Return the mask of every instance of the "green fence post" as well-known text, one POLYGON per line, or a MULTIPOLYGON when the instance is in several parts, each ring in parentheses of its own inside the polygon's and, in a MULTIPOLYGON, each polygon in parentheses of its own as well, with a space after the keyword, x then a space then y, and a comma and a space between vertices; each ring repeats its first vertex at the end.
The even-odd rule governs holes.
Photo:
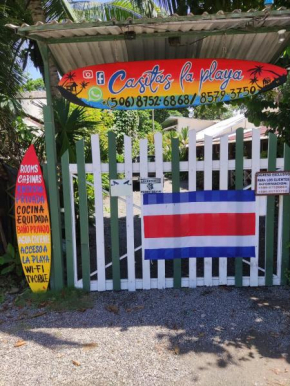
MULTIPOLYGON (((235 166, 235 189, 238 190, 242 190, 243 188, 243 130, 244 129, 240 128, 236 130, 236 143, 235 166)), ((235 285, 238 287, 242 287, 243 283, 243 264, 242 257, 240 258, 235 258, 235 285)))
MULTIPOLYGON (((177 138, 171 138, 172 154, 172 192, 179 192, 180 190, 180 180, 179 147, 179 139, 177 138)), ((181 259, 174 259, 173 263, 174 265, 174 288, 181 288, 181 259)))
POLYGON ((39 48, 43 59, 46 90, 47 105, 43 107, 45 134, 46 155, 47 159, 48 179, 49 202, 49 206, 51 222, 52 244, 52 276, 51 289, 59 290, 64 287, 63 268, 62 243, 62 234, 60 212, 60 206, 58 185, 57 168, 56 170, 57 161, 55 141, 55 131, 54 118, 50 85, 49 60, 49 50, 47 45, 39 43, 39 48))
MULTIPOLYGON (((282 226, 282 251, 281 274, 281 284, 283 285, 287 284, 287 279, 286 275, 289 268, 289 253, 290 231, 290 196, 283 196, 283 203, 282 226)), ((284 147, 284 171, 290 171, 290 147, 285 144, 284 147)))
MULTIPOLYGON (((265 244, 265 285, 269 286, 273 285, 273 275, 274 241, 274 226, 275 200, 275 196, 268 196, 267 199, 266 222, 265 231, 265 237, 266 235, 265 244)), ((268 171, 276 171, 276 165, 277 143, 277 137, 272 133, 270 132, 268 142, 268 171)))
MULTIPOLYGON (((113 290, 117 291, 121 290, 120 267, 120 263, 119 240, 118 205, 118 197, 114 197, 110 196, 110 207, 111 215, 110 219, 111 233, 111 253, 112 259, 113 281, 113 290)), ((109 159, 109 180, 113 179, 117 179, 117 170, 116 147, 116 138, 114 132, 109 132, 108 135, 109 159)))
MULTIPOLYGON (((287 279, 286 275, 289 268, 289 253, 290 231, 290 196, 288 195, 283 196, 283 202, 282 225, 282 250, 281 273, 281 285, 287 285, 287 279)), ((290 171, 290 147, 285 144, 284 147, 284 171, 290 171)))
POLYGON ((72 224, 71 197, 70 186, 71 180, 70 182, 69 161, 69 154, 68 150, 61 156, 62 173, 63 195, 64 211, 65 229, 66 251, 66 258, 67 280, 67 286, 72 287, 75 285, 74 280, 74 272, 73 249, 73 239, 72 224))
MULTIPOLYGON (((42 165, 43 169, 43 175, 45 183, 47 196, 48 201, 49 203, 49 197, 48 180, 48 170, 47 165, 46 163, 42 165)), ((54 266, 55 265, 51 264, 50 279, 50 287, 51 289, 55 289, 55 284, 54 280, 55 276, 54 271, 54 266)))
POLYGON ((81 248, 82 268, 83 289, 86 291, 90 291, 90 261, 89 238, 88 215, 87 192, 86 181, 85 162, 84 143, 83 139, 76 143, 77 166, 78 174, 78 179, 79 201, 80 225, 81 248))

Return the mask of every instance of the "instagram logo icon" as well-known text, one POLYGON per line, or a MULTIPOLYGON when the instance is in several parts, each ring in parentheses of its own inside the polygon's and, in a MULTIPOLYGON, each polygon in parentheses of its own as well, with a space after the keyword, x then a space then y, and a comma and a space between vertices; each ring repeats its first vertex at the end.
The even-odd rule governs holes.
POLYGON ((83 73, 83 78, 88 79, 92 79, 93 77, 93 71, 91 70, 84 70, 83 73))

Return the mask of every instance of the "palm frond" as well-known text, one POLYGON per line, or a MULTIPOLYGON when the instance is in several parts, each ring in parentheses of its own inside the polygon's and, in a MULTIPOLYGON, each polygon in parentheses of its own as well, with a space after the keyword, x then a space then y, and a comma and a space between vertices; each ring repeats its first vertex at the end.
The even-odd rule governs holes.
POLYGON ((45 10, 46 18, 47 16, 47 21, 69 19, 73 21, 77 21, 77 18, 73 9, 70 4, 67 0, 43 0, 43 5, 45 10))
POLYGON ((80 3, 75 11, 77 16, 80 21, 84 19, 89 21, 94 20, 107 21, 113 19, 113 18, 119 21, 125 20, 129 17, 138 18, 142 17, 141 13, 134 9, 131 2, 128 0, 123 0, 119 1, 115 1, 104 3, 97 3, 85 2, 80 8, 80 3))
POLYGON ((161 10, 156 4, 153 0, 141 0, 143 1, 135 0, 114 0, 107 2, 103 3, 103 2, 98 3, 89 1, 79 2, 81 1, 71 1, 70 3, 74 10, 79 20, 94 20, 107 21, 113 19, 113 18, 119 21, 125 20, 129 17, 135 18, 148 17, 152 17, 157 16, 157 14, 161 13, 161 10))

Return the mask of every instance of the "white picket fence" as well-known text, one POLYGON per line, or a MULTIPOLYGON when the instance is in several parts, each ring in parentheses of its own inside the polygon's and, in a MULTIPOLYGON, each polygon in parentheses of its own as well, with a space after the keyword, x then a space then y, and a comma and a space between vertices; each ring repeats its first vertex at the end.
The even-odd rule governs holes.
MULTIPOLYGON (((188 172, 188 191, 195 191, 197 184, 196 174, 198 170, 204 172, 204 190, 212 190, 212 179, 213 171, 219 171, 220 176, 219 189, 228 190, 228 171, 235 170, 235 160, 229 160, 228 153, 228 136, 222 136, 220 143, 220 160, 212 160, 213 139, 206 135, 204 143, 204 161, 197 161, 196 152, 196 132, 192 129, 189 134, 188 161, 180 162, 180 172, 188 172)), ((102 175, 109 172, 109 164, 101 163, 100 156, 99 139, 98 135, 93 135, 91 139, 92 145, 92 163, 84 165, 86 173, 94 175, 95 209, 96 255, 97 271, 91 273, 91 277, 97 273, 97 280, 91 280, 91 291, 97 291, 113 290, 113 279, 107 280, 106 270, 112 263, 105 263, 105 248, 102 175)), ((126 206, 127 254, 120 257, 127 259, 128 278, 121 280, 121 289, 132 291, 139 289, 149 289, 156 288, 161 289, 173 287, 173 278, 165 278, 165 261, 158 261, 157 277, 151 277, 150 268, 151 262, 142 258, 142 279, 135 279, 135 251, 142 247, 134 244, 134 230, 133 209, 134 205, 133 196, 125 198, 126 206)), ((132 179, 133 173, 138 175, 142 178, 148 177, 148 173, 155 173, 157 177, 163 177, 164 173, 171 172, 171 162, 163 162, 162 133, 156 133, 154 137, 155 147, 155 162, 148 162, 148 146, 147 139, 140 140, 140 163, 132 162, 131 138, 125 136, 124 143, 124 163, 117 163, 117 173, 124 173, 126 179, 132 179)), ((218 276, 213 276, 212 263, 212 258, 204 258, 204 277, 197 277, 197 258, 189 259, 188 277, 182 277, 181 287, 193 288, 201 286, 235 285, 235 277, 228 276, 227 269, 228 259, 225 257, 218 260, 219 265, 218 276)), ((259 130, 253 129, 252 134, 252 159, 244 159, 244 170, 250 171, 254 178, 256 172, 267 169, 268 159, 260 159, 260 137, 259 130)), ((77 177, 77 164, 70 164, 69 168, 70 172, 73 228, 74 272, 75 285, 78 289, 83 287, 82 279, 77 276, 78 269, 76 237, 76 224, 73 185, 73 179, 77 177)), ((250 275, 243 278, 243 286, 265 286, 264 268, 258 266, 258 257, 243 260, 244 264, 250 265, 250 275)), ((277 256, 277 265, 273 279, 273 285, 279 285, 281 280, 281 243, 282 231, 281 222, 283 206, 283 197, 280 195, 279 202, 277 256)), ((256 256, 259 256, 259 216, 265 215, 266 198, 257 197, 256 222, 256 256)), ((284 158, 277 158, 276 169, 284 169, 284 158)), ((255 179, 253 178, 250 188, 254 189, 255 179)))

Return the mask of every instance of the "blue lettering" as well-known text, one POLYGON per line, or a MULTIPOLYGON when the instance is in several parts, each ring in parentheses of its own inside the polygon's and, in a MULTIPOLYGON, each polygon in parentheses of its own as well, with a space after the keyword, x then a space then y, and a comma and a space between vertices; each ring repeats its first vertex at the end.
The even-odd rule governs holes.
POLYGON ((113 86, 117 79, 120 77, 120 80, 124 80, 126 77, 126 72, 124 70, 120 70, 120 71, 115 72, 111 77, 109 81, 108 86, 110 93, 115 94, 117 94, 121 92, 125 87, 125 86, 118 91, 114 91, 113 88, 113 86))
POLYGON ((30 260, 28 256, 26 256, 26 258, 22 256, 22 263, 25 264, 30 264, 30 260))
POLYGON ((217 70, 218 64, 216 60, 214 60, 211 64, 209 69, 204 70, 203 68, 201 69, 200 76, 200 80, 199 91, 201 90, 204 83, 208 81, 212 82, 217 80, 222 81, 221 85, 220 86, 220 90, 225 90, 232 79, 235 80, 239 81, 243 79, 242 71, 240 70, 227 69, 225 70, 217 70))
POLYGON ((186 82, 192 83, 194 80, 194 73, 190 73, 191 67, 192 67, 192 63, 190 62, 186 62, 183 66, 181 70, 179 82, 182 90, 184 93, 184 87, 183 83, 186 82))
POLYGON ((171 79, 171 74, 164 76, 164 70, 160 70, 159 65, 155 65, 152 70, 147 71, 142 74, 138 79, 132 78, 126 79, 126 72, 123 70, 118 71, 113 74, 109 80, 108 86, 110 93, 115 94, 120 94, 123 90, 133 88, 131 89, 138 88, 139 93, 143 94, 148 87, 152 93, 156 93, 159 89, 159 85, 163 85, 164 89, 166 90, 170 89, 172 83, 175 79, 171 79), (116 90, 116 81, 125 81, 120 88, 116 90))

